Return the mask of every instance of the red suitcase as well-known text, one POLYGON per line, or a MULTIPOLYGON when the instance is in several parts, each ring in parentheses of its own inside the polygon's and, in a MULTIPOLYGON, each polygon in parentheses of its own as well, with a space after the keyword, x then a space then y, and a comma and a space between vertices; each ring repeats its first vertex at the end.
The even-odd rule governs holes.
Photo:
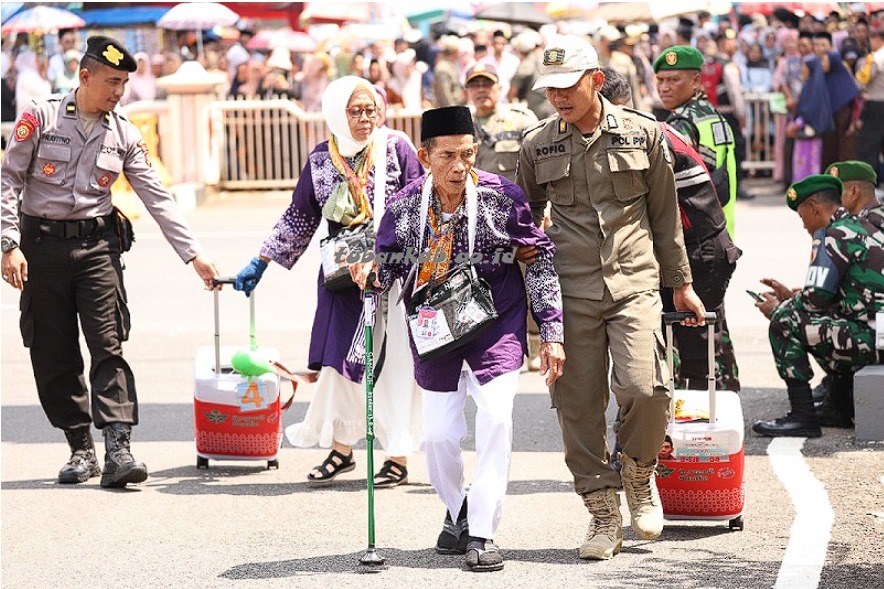
POLYGON ((665 519, 727 520, 730 529, 743 529, 743 513, 745 501, 744 464, 744 428, 742 407, 738 395, 732 391, 715 391, 714 314, 707 314, 709 349, 708 387, 706 391, 688 390, 674 390, 672 340, 672 325, 684 319, 685 313, 664 313, 667 341, 667 358, 670 374, 669 386, 672 399, 667 436, 659 457, 656 480, 665 519))
MULTIPOLYGON (((267 460, 267 468, 278 468, 277 456, 282 440, 282 426, 280 396, 280 378, 275 372, 256 377, 245 377, 232 369, 230 361, 237 348, 220 346, 218 291, 214 292, 215 327, 215 345, 202 347, 198 350, 195 363, 194 426, 198 468, 208 468, 209 459, 240 460, 267 460)), ((261 352, 266 359, 279 361, 279 354, 275 349, 262 347, 261 352)), ((254 291, 249 298, 252 329, 254 325, 254 291)))

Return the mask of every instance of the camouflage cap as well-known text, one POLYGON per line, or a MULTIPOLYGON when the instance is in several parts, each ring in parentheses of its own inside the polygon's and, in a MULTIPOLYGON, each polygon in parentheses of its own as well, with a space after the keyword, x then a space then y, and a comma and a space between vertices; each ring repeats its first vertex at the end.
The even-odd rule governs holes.
POLYGON ((797 211, 798 206, 805 200, 813 194, 825 190, 836 190, 840 197, 843 187, 841 180, 834 176, 826 174, 821 175, 811 175, 798 182, 792 184, 786 192, 786 202, 791 209, 797 211))
POLYGON ((663 51, 654 62, 653 67, 655 74, 660 70, 700 70, 705 62, 702 53, 692 46, 687 46, 679 45, 670 47, 663 51))
POLYGON ((87 48, 85 54, 95 59, 101 63, 114 69, 123 71, 132 72, 136 71, 137 67, 137 62, 127 49, 115 39, 109 37, 95 35, 97 36, 90 36, 87 40, 87 48))
POLYGON ((877 185, 877 174, 872 166, 865 162, 856 160, 848 160, 831 164, 824 172, 828 175, 839 178, 842 182, 849 181, 866 181, 877 185))

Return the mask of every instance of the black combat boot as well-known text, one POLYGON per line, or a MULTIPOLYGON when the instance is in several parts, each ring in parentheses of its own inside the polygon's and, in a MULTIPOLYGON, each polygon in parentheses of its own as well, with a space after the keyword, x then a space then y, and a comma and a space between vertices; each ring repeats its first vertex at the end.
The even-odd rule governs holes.
POLYGON ((131 425, 122 423, 112 423, 103 428, 106 449, 104 471, 100 483, 102 487, 123 487, 127 484, 144 482, 148 475, 146 465, 134 459, 130 451, 131 425))
POLYGON ((86 482, 90 478, 101 474, 101 470, 97 460, 90 426, 64 430, 72 454, 68 462, 59 470, 58 482, 62 484, 74 484, 86 482))
POLYGON ((792 410, 782 418, 778 418, 772 421, 759 421, 754 424, 752 430, 763 436, 778 437, 783 436, 816 438, 822 435, 817 416, 813 404, 812 394, 809 383, 791 380, 787 380, 787 388, 792 410))
POLYGON ((828 399, 830 388, 831 376, 827 374, 817 386, 812 389, 812 396, 815 406, 818 407, 828 399))
POLYGON ((829 381, 829 393, 827 398, 820 404, 815 407, 821 427, 854 428, 853 372, 839 373, 832 374, 829 381))

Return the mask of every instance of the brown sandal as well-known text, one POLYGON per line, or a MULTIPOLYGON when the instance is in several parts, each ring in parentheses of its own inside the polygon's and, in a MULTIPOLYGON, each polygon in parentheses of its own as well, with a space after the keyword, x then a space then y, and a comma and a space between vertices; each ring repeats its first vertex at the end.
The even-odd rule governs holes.
POLYGON ((320 474, 316 475, 311 471, 307 476, 308 483, 315 485, 322 485, 330 483, 339 475, 354 470, 356 466, 353 456, 352 449, 349 455, 345 455, 335 450, 331 450, 331 452, 322 464, 313 468, 320 474))
POLYGON ((408 472, 406 466, 397 463, 391 460, 386 460, 378 473, 374 475, 374 488, 391 488, 408 482, 408 472))

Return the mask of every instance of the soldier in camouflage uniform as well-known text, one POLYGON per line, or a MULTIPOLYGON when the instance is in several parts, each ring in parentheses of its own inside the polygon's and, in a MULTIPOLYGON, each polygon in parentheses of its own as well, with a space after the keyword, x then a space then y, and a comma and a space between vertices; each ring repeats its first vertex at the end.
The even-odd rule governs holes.
MULTIPOLYGON (((729 235, 734 240, 734 215, 737 185, 737 173, 733 131, 727 122, 708 100, 702 86, 700 71, 704 63, 703 55, 696 48, 685 46, 674 46, 661 53, 653 65, 659 93, 664 106, 672 111, 667 121, 701 157, 709 172, 724 213, 729 235)), ((717 309, 715 353, 717 369, 717 388, 740 392, 739 372, 725 314, 724 302, 717 309)), ((679 341, 676 350, 695 361, 706 356, 705 330, 701 335, 679 341)), ((694 386, 679 377, 677 386, 694 386)), ((704 260, 708 265, 716 260, 704 260)))
POLYGON ((850 386, 855 369, 877 361, 874 329, 870 324, 876 313, 884 308, 884 248, 875 236, 876 228, 865 219, 852 216, 841 204, 842 183, 838 178, 828 175, 812 175, 791 186, 787 192, 787 204, 800 215, 806 229, 813 237, 813 249, 805 287, 789 298, 787 292, 764 293, 765 301, 755 305, 771 319, 769 337, 777 369, 787 386, 791 410, 786 416, 770 421, 757 421, 752 428, 757 433, 768 436, 820 437, 820 425, 852 427, 853 402, 850 386), (830 376, 831 395, 836 412, 824 420, 819 418, 814 409, 809 382, 813 375, 808 354, 812 355, 830 376))

